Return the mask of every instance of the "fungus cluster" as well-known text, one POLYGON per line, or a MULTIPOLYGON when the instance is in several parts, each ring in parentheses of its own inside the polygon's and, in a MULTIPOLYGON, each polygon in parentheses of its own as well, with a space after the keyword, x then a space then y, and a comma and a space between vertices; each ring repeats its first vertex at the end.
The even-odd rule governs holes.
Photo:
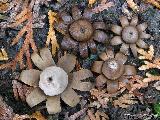
POLYGON ((114 36, 111 41, 111 45, 117 45, 122 44, 120 50, 122 52, 127 55, 129 54, 129 48, 130 48, 134 56, 137 57, 137 46, 141 48, 145 48, 144 49, 148 48, 148 46, 143 40, 143 39, 147 39, 150 38, 151 35, 146 33, 145 30, 147 27, 147 23, 138 24, 138 17, 136 16, 133 17, 130 23, 129 23, 128 19, 124 16, 123 15, 120 19, 121 25, 123 26, 113 25, 111 30, 116 34, 118 35, 116 36, 114 36))
POLYGON ((116 93, 119 88, 119 82, 126 84, 128 83, 128 81, 127 77, 136 74, 136 70, 134 66, 130 65, 125 65, 125 63, 127 60, 127 56, 120 52, 114 55, 114 52, 110 49, 107 50, 101 54, 99 56, 101 60, 102 61, 96 61, 93 63, 92 70, 94 72, 100 74, 96 79, 96 85, 98 88, 102 88, 106 86, 107 86, 107 89, 108 93, 116 93))
POLYGON ((74 55, 68 54, 67 54, 63 56, 59 59, 57 65, 52 58, 51 52, 46 48, 42 48, 44 49, 40 50, 40 55, 37 53, 33 53, 31 57, 31 58, 33 62, 40 70, 32 69, 22 71, 20 78, 21 81, 26 84, 33 87, 33 90, 26 97, 26 101, 30 107, 32 107, 46 100, 46 107, 49 114, 53 114, 61 111, 60 98, 67 104, 72 107, 76 106, 80 100, 80 98, 74 90, 75 89, 82 91, 90 91, 92 84, 89 82, 84 82, 80 80, 84 80, 93 76, 90 70, 86 69, 82 69, 78 71, 74 72, 72 72, 75 66, 76 62, 76 58, 74 55))
POLYGON ((64 37, 61 43, 62 48, 66 50, 70 50, 71 49, 76 52, 80 51, 80 56, 85 57, 83 58, 88 57, 89 49, 88 51, 88 47, 92 53, 95 53, 96 51, 96 45, 94 41, 94 40, 98 42, 104 43, 108 40, 108 36, 107 35, 104 31, 106 29, 105 24, 104 22, 96 22, 92 23, 91 16, 92 18, 92 10, 87 8, 84 10, 83 15, 80 10, 77 6, 73 6, 71 12, 72 16, 70 16, 68 12, 63 11, 60 13, 60 17, 62 20, 55 25, 55 28, 59 31, 64 34, 64 37))

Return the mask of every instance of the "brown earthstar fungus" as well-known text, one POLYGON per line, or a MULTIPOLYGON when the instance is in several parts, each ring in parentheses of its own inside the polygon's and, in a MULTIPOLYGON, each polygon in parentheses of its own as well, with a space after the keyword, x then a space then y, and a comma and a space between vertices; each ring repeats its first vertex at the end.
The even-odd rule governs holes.
POLYGON ((74 72, 72 72, 75 66, 76 62, 76 58, 74 55, 70 54, 66 54, 60 58, 56 65, 52 57, 51 53, 48 48, 44 48, 40 50, 40 56, 38 53, 34 53, 30 56, 33 62, 40 70, 32 69, 27 70, 23 70, 20 76, 20 80, 24 83, 34 88, 28 96, 27 94, 26 101, 30 107, 33 107, 41 102, 46 100, 46 107, 49 114, 52 114, 57 113, 61 111, 60 98, 68 105, 72 107, 76 106, 79 102, 80 101, 80 97, 74 90, 74 89, 82 91, 88 91, 90 90, 92 86, 91 82, 87 81, 81 81, 93 76, 91 71, 87 69, 82 69, 78 71, 74 72))
POLYGON ((130 23, 127 18, 128 17, 123 16, 121 18, 120 16, 120 21, 122 26, 114 25, 112 26, 111 30, 116 34, 118 35, 116 36, 114 36, 111 40, 111 45, 118 45, 122 44, 120 50, 120 51, 126 55, 129 55, 129 48, 130 48, 135 58, 136 56, 137 58, 137 46, 141 48, 145 48, 144 49, 148 48, 148 46, 143 40, 143 39, 147 39, 151 37, 151 35, 146 33, 145 29, 146 29, 148 25, 147 24, 147 23, 138 24, 138 17, 136 16, 133 17, 130 23))
POLYGON ((97 52, 96 51, 96 46, 95 41, 99 42, 104 43, 108 40, 108 36, 107 35, 104 31, 106 29, 105 24, 104 22, 92 22, 91 16, 92 18, 93 13, 91 9, 87 8, 84 10, 83 14, 77 6, 73 6, 71 11, 71 15, 65 11, 62 11, 59 15, 61 19, 59 22, 57 22, 55 26, 56 30, 64 34, 64 38, 63 38, 61 43, 61 47, 66 50, 70 50, 70 49, 76 52, 78 52, 79 50, 80 56, 84 57, 88 57, 88 52, 89 52, 88 48, 93 53, 97 52))
POLYGON ((100 74, 96 79, 96 85, 98 88, 102 88, 106 85, 107 85, 107 89, 108 93, 116 93, 118 91, 119 87, 119 82, 123 82, 125 84, 129 83, 128 82, 127 76, 131 76, 136 74, 136 70, 134 66, 130 65, 125 65, 125 63, 127 60, 127 56, 120 52, 119 52, 116 54, 114 54, 113 50, 109 49, 107 50, 99 55, 101 61, 95 61, 92 66, 92 71, 96 73, 100 74))

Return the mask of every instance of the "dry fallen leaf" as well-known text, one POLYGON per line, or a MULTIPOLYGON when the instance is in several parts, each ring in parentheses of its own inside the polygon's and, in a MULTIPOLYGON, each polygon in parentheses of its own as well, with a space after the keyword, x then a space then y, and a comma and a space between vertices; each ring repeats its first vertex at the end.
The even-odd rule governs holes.
POLYGON ((138 49, 138 51, 137 52, 141 55, 137 58, 147 60, 152 60, 154 56, 154 49, 153 45, 150 45, 149 49, 150 50, 146 51, 143 49, 138 49))
POLYGON ((137 4, 132 0, 126 0, 126 1, 131 9, 134 11, 139 11, 139 8, 137 4))
POLYGON ((122 108, 126 108, 133 104, 138 103, 138 101, 136 101, 134 95, 132 94, 124 94, 124 95, 120 97, 116 100, 113 101, 113 105, 116 107, 118 106, 122 108))
POLYGON ((96 1, 97 0, 88 0, 89 7, 90 5, 92 8, 93 5, 96 1))
POLYGON ((50 9, 48 13, 49 23, 49 30, 47 38, 46 44, 48 47, 50 43, 52 46, 52 55, 55 55, 57 50, 59 47, 59 45, 57 41, 56 34, 55 36, 54 23, 55 23, 57 19, 56 18, 56 13, 51 11, 50 9))
POLYGON ((86 115, 85 120, 109 120, 109 118, 107 114, 102 111, 103 112, 99 111, 99 110, 94 113, 92 109, 87 111, 87 117, 86 115))
POLYGON ((0 95, 0 120, 12 120, 14 114, 12 108, 10 107, 4 102, 2 97, 0 95))
POLYGON ((143 82, 149 83, 147 82, 158 81, 160 80, 160 76, 149 74, 151 73, 146 73, 147 78, 145 78, 144 77, 143 82))
POLYGON ((6 1, 0 1, 0 13, 4 13, 8 10, 9 6, 9 3, 6 1))
MULTIPOLYGON (((97 98, 97 102, 101 104, 100 105, 104 108, 106 107, 108 102, 109 102, 109 98, 111 97, 111 94, 106 93, 106 91, 105 90, 101 90, 101 91, 97 89, 91 89, 90 91, 92 98, 96 100, 97 98)), ((98 104, 94 102, 93 105, 97 104, 99 106, 98 104)))
POLYGON ((130 87, 129 92, 131 93, 135 93, 133 92, 142 88, 148 87, 148 83, 143 82, 143 77, 142 77, 138 75, 134 75, 136 76, 131 76, 130 80, 129 78, 130 83, 129 81, 130 87))
POLYGON ((19 99, 23 101, 26 101, 26 97, 30 92, 32 89, 32 88, 27 86, 27 85, 21 83, 16 80, 12 80, 12 83, 13 93, 16 100, 20 100, 19 99))
POLYGON ((44 116, 38 111, 37 111, 31 115, 31 118, 35 118, 37 120, 46 120, 44 116))
POLYGON ((1 48, 0 55, 0 61, 7 60, 8 60, 8 55, 4 48, 1 48))
POLYGON ((26 115, 21 115, 17 114, 14 116, 12 120, 33 120, 31 119, 38 120, 46 120, 44 116, 38 111, 37 111, 31 115, 25 114, 26 115))
POLYGON ((102 0, 100 4, 96 7, 91 10, 95 13, 99 13, 103 11, 104 10, 106 10, 111 7, 115 5, 114 4, 113 2, 109 2, 106 0, 102 0))
POLYGON ((151 4, 159 9, 160 9, 160 0, 142 0, 144 1, 151 4))
MULTIPOLYGON (((152 44, 149 48, 149 50, 147 52, 142 49, 139 49, 138 52, 139 53, 142 55, 138 57, 140 58, 138 59, 145 59, 144 63, 146 64, 141 66, 137 69, 142 70, 144 70, 155 69, 155 68, 160 70, 160 58, 155 58, 154 55, 154 49, 152 44)), ((147 78, 144 78, 143 81, 144 83, 148 83, 152 81, 158 81, 160 80, 160 76, 158 75, 153 75, 148 72, 146 74, 147 78)))

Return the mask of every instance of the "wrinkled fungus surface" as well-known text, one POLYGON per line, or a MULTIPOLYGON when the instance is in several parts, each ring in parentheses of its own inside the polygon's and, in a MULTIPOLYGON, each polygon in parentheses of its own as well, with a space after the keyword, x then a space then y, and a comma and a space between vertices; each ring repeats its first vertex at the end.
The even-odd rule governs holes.
POLYGON ((102 88, 106 85, 107 85, 107 89, 108 93, 114 93, 118 91, 119 87, 119 82, 126 84, 128 83, 128 76, 134 75, 136 74, 136 70, 134 66, 130 65, 125 65, 125 63, 127 60, 127 56, 120 52, 114 55, 114 53, 111 49, 107 49, 106 52, 101 53, 99 57, 100 57, 101 61, 96 61, 94 62, 92 67, 92 71, 97 73, 100 74, 96 79, 96 85, 98 88, 102 88))
POLYGON ((80 100, 80 96, 73 90, 76 89, 82 91, 89 91, 93 85, 89 82, 83 82, 80 80, 84 80, 93 76, 90 70, 86 69, 82 69, 78 71, 74 72, 72 72, 75 66, 76 62, 76 58, 75 56, 71 54, 67 54, 63 56, 59 59, 57 64, 55 64, 54 59, 53 61, 51 53, 48 48, 43 48, 45 49, 40 50, 40 56, 38 53, 34 53, 30 56, 33 62, 40 70, 32 69, 27 70, 23 70, 20 76, 20 80, 26 84, 30 86, 33 86, 33 90, 26 96, 26 101, 30 107, 33 107, 41 102, 46 100, 46 107, 49 114, 52 114, 56 113, 61 112, 61 109, 60 98, 67 104, 72 107, 76 106, 79 102, 80 100))
POLYGON ((59 14, 62 20, 55 25, 55 28, 59 31, 64 34, 64 37, 61 43, 62 48, 66 50, 70 50, 70 49, 76 52, 79 52, 81 57, 88 57, 89 50, 93 53, 95 53, 97 50, 95 41, 99 42, 104 43, 108 40, 108 36, 107 35, 104 31, 106 29, 105 24, 104 22, 92 22, 92 20, 91 18, 93 13, 91 9, 87 8, 84 10, 83 14, 77 6, 73 6, 71 12, 71 16, 66 12, 64 11, 59 14))
POLYGON ((134 56, 137 57, 137 45, 140 48, 148 48, 148 46, 143 40, 143 39, 147 39, 151 37, 151 35, 146 33, 145 30, 147 27, 147 23, 138 24, 138 17, 136 16, 135 15, 129 23, 128 19, 124 16, 123 15, 120 19, 120 21, 122 26, 114 25, 113 25, 111 30, 116 34, 118 35, 116 36, 114 36, 111 41, 112 46, 113 45, 117 45, 122 44, 120 50, 122 52, 126 55, 129 55, 129 48, 130 48, 134 56))

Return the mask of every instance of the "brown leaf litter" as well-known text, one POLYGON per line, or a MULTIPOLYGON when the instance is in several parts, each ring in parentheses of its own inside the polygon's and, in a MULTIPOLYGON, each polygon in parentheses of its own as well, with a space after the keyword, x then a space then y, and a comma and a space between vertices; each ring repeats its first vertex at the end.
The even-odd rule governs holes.
POLYGON ((100 4, 98 4, 98 6, 93 8, 92 11, 95 13, 99 13, 105 10, 108 10, 109 8, 114 6, 114 3, 112 2, 108 2, 108 0, 101 0, 100 4))
MULTIPOLYGON (((37 50, 37 46, 36 48, 35 42, 33 38, 33 30, 34 26, 35 18, 41 18, 37 16, 39 11, 35 12, 35 8, 35 7, 37 8, 36 10, 40 10, 38 8, 41 3, 42 4, 47 4, 47 1, 41 0, 33 0, 29 2, 29 0, 25 0, 24 3, 22 0, 18 1, 16 0, 12 2, 10 2, 10 8, 8 11, 12 12, 11 13, 9 21, 6 22, 8 23, 4 23, 2 22, 1 26, 3 27, 16 28, 22 26, 23 26, 18 33, 15 38, 12 39, 11 47, 12 46, 18 44, 20 40, 20 37, 21 39, 26 32, 25 38, 23 42, 22 46, 17 54, 14 59, 9 62, 5 64, 0 65, 0 69, 9 68, 16 69, 17 64, 19 64, 20 68, 21 69, 25 67, 26 67, 25 65, 27 65, 28 68, 32 68, 32 65, 30 57, 30 46, 35 53, 37 50), (26 58, 26 64, 25 64, 24 55, 26 58)), ((41 19, 37 20, 40 21, 40 20, 41 19)), ((41 22, 40 24, 42 25, 41 22)))
POLYGON ((59 47, 59 43, 58 45, 57 41, 54 28, 54 24, 57 20, 56 16, 57 14, 56 13, 51 11, 50 9, 48 13, 49 25, 49 30, 46 42, 46 44, 48 47, 50 43, 52 45, 51 50, 52 48, 52 55, 55 56, 56 52, 59 47))
MULTIPOLYGON (((140 66, 138 69, 141 70, 148 70, 153 69, 157 68, 155 69, 160 69, 160 59, 159 57, 157 58, 154 57, 154 48, 152 44, 151 46, 150 46, 148 51, 144 51, 143 49, 139 49, 138 52, 140 54, 139 59, 145 60, 144 61, 145 65, 140 66)), ((144 77, 143 82, 149 83, 148 82, 160 80, 160 76, 158 75, 153 75, 147 72, 146 74, 147 78, 145 78, 144 77)))
POLYGON ((9 59, 8 56, 8 55, 5 49, 3 48, 1 48, 0 53, 0 61, 5 61, 9 59))
POLYGON ((116 107, 118 107, 118 106, 122 108, 126 108, 133 104, 139 103, 138 102, 133 94, 127 94, 129 93, 125 94, 120 97, 116 100, 113 101, 113 105, 116 107))

